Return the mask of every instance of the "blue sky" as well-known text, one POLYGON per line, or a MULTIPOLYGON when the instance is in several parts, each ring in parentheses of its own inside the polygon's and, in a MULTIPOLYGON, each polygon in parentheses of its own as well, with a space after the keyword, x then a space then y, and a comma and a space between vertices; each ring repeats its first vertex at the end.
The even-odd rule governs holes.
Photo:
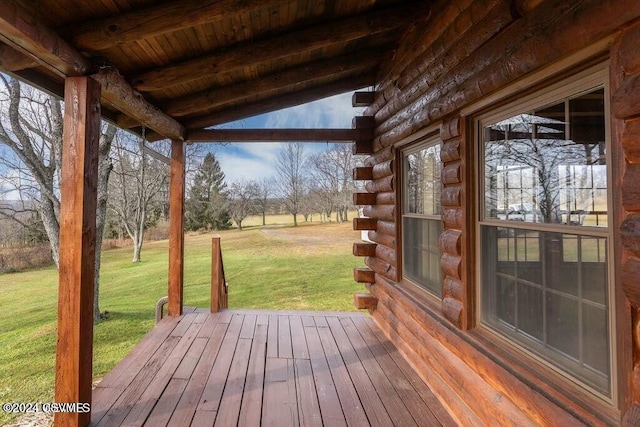
MULTIPOLYGON (((363 108, 353 108, 351 104, 352 92, 309 103, 250 118, 220 126, 226 128, 351 128, 352 118, 362 113, 363 108)), ((235 143, 224 146, 217 144, 207 144, 208 149, 214 152, 226 177, 227 183, 241 179, 254 179, 258 180, 275 175, 275 165, 277 154, 281 147, 282 143, 235 143)), ((308 153, 326 150, 328 146, 324 143, 307 143, 304 148, 308 153)))

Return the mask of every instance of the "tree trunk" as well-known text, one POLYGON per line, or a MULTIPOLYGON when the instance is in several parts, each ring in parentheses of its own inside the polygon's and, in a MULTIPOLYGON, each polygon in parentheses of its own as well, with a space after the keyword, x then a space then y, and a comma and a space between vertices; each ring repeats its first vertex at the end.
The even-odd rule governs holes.
POLYGON ((295 213, 291 215, 293 215, 294 222, 294 226, 295 226, 299 225, 297 223, 297 216, 295 213))
POLYGON ((238 231, 242 231, 242 222, 241 220, 239 221, 235 221, 237 222, 238 230, 238 231))
POLYGON ((43 196, 41 203, 41 207, 39 211, 40 216, 50 243, 51 252, 53 260, 57 269, 59 266, 59 222, 55 212, 54 206, 51 200, 43 196))
POLYGON ((135 263, 140 262, 141 258, 142 239, 135 238, 133 242, 134 247, 133 256, 132 262, 135 263))
POLYGON ((266 224, 266 215, 264 211, 262 213, 262 225, 265 226, 266 224))

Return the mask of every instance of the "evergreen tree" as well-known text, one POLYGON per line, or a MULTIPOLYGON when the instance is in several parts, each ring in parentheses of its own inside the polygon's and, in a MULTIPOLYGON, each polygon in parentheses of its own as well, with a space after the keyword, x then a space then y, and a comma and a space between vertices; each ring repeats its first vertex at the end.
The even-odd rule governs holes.
POLYGON ((207 153, 202 162, 198 167, 196 171, 192 187, 190 189, 186 207, 185 226, 187 230, 208 229, 227 229, 231 227, 230 215, 227 206, 226 182, 224 182, 225 176, 221 169, 218 161, 212 153, 207 153))

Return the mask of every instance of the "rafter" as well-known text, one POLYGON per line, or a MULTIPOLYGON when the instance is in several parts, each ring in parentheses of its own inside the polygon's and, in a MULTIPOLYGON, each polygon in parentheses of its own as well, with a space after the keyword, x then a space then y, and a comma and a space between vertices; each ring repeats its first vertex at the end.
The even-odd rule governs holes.
POLYGON ((0 36, 10 45, 31 58, 35 59, 48 70, 61 77, 80 76, 90 75, 101 84, 103 102, 134 118, 139 122, 167 137, 175 139, 184 139, 184 127, 145 100, 143 96, 132 88, 116 70, 110 69, 104 69, 95 73, 93 65, 90 60, 80 53, 15 1, 0 2, 0 36))
POLYGON ((363 51, 357 53, 314 62, 272 74, 256 79, 246 81, 229 86, 217 87, 207 91, 187 96, 172 101, 166 108, 167 113, 173 116, 185 116, 225 105, 253 95, 266 96, 284 91, 291 91, 297 85, 326 77, 337 76, 356 71, 371 68, 380 60, 381 52, 363 51))
POLYGON ((291 141, 300 142, 324 142, 328 141, 339 142, 351 142, 372 137, 372 132, 368 132, 363 129, 205 129, 192 131, 188 133, 187 138, 188 142, 287 142, 291 141))
POLYGON ((277 5, 282 2, 278 0, 253 0, 249 1, 227 0, 188 0, 177 2, 165 2, 161 4, 107 18, 94 20, 66 29, 74 43, 79 49, 89 51, 97 51, 107 49, 118 44, 131 42, 219 20, 226 15, 236 15, 277 5))
POLYGON ((418 5, 414 3, 402 7, 398 6, 390 10, 386 9, 349 18, 330 24, 325 24, 264 40, 233 47, 194 59, 164 66, 133 77, 132 84, 136 89, 143 91, 163 90, 169 87, 199 79, 204 75, 211 77, 219 73, 228 73, 244 67, 255 66, 291 55, 299 54, 317 49, 341 45, 347 42, 384 33, 402 26, 418 11, 418 5))

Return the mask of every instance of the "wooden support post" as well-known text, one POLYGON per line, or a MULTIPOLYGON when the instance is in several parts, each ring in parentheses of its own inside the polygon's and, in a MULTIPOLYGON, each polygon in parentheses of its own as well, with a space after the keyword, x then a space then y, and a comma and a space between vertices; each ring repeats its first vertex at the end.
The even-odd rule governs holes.
POLYGON ((169 275, 168 290, 168 316, 178 316, 182 314, 183 310, 183 288, 184 266, 184 205, 185 183, 185 152, 184 143, 179 140, 172 140, 171 163, 170 188, 170 218, 169 241, 169 264, 168 271, 169 275))
POLYGON ((220 236, 217 235, 212 238, 212 250, 211 273, 211 312, 214 313, 218 312, 222 308, 226 308, 226 303, 223 290, 225 286, 224 280, 225 281, 222 261, 220 241, 220 236))
MULTIPOLYGON (((55 401, 62 403, 91 403, 92 382, 93 318, 94 292, 98 156, 100 129, 100 85, 89 77, 72 77, 65 80, 65 100, 62 163, 60 225, 59 289, 58 310, 58 335, 56 361, 55 401)), ((55 426, 83 426, 90 424, 91 414, 87 412, 55 413, 55 426)))

